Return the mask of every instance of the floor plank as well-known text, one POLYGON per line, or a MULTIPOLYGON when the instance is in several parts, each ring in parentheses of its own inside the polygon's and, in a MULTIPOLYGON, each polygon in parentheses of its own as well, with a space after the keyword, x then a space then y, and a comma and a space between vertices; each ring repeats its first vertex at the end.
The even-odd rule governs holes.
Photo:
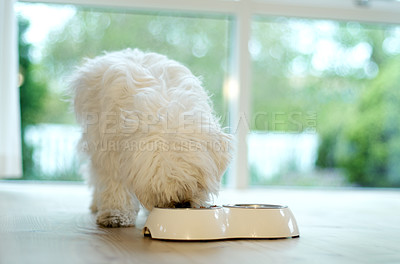
POLYGON ((272 240, 232 240, 208 242, 170 242, 153 240, 142 235, 142 228, 146 218, 146 214, 140 214, 136 227, 111 229, 98 227, 95 223, 95 218, 89 211, 90 194, 86 186, 78 184, 34 183, 12 182, 0 182, 0 263, 164 263, 317 263, 400 263, 400 190, 351 189, 269 188, 238 191, 224 189, 215 201, 216 204, 243 203, 272 203, 289 205, 295 216, 299 225, 301 236, 296 239, 272 240))

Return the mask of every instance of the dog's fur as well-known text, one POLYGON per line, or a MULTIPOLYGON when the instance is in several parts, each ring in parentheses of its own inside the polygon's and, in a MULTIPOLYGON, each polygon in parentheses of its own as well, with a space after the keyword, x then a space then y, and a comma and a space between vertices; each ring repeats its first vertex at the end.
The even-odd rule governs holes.
POLYGON ((184 204, 192 206, 208 206, 211 194, 217 194, 221 177, 231 159, 232 138, 222 130, 213 112, 209 97, 203 88, 200 81, 185 66, 162 55, 127 49, 86 60, 83 66, 77 69, 71 80, 71 89, 74 94, 73 103, 78 123, 82 126, 82 136, 79 147, 87 154, 89 162, 88 166, 89 182, 94 188, 91 210, 97 213, 97 223, 104 227, 133 226, 141 204, 150 211, 154 207, 172 207, 184 204))

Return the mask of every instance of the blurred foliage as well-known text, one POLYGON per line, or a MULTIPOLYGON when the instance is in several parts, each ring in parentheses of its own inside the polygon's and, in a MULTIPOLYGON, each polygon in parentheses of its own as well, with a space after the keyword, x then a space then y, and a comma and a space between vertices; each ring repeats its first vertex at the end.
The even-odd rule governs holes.
POLYGON ((21 17, 18 17, 19 29, 18 41, 19 53, 19 71, 21 75, 22 84, 20 87, 21 127, 22 133, 22 144, 23 166, 23 179, 28 179, 35 178, 33 157, 33 146, 29 145, 26 139, 26 130, 27 126, 39 123, 44 112, 44 106, 46 98, 48 94, 45 80, 37 78, 34 72, 41 66, 33 64, 30 58, 30 54, 32 46, 24 40, 24 34, 29 26, 29 22, 25 19, 21 17))
POLYGON ((40 65, 36 65, 32 63, 30 56, 32 45, 26 42, 23 36, 29 26, 29 22, 23 18, 19 17, 19 66, 19 70, 22 77, 22 84, 20 87, 21 118, 21 123, 23 130, 28 125, 35 124, 39 122, 43 114, 44 104, 47 94, 46 80, 37 78, 39 76, 34 72, 39 70, 40 65))
POLYGON ((390 60, 382 67, 379 75, 367 88, 356 105, 355 113, 350 116, 339 137, 337 152, 335 157, 338 161, 338 164, 346 169, 349 176, 349 180, 362 186, 395 187, 400 187, 400 118, 397 116, 400 111, 400 57, 398 56, 390 60))
POLYGON ((332 133, 332 127, 339 126, 342 121, 336 119, 345 117, 341 114, 348 109, 355 103, 367 84, 374 78, 379 70, 379 64, 391 56, 382 51, 382 44, 385 39, 385 30, 378 26, 365 25, 353 22, 342 22, 288 18, 269 18, 257 17, 253 24, 250 48, 253 63, 252 110, 253 114, 262 113, 269 115, 269 123, 280 121, 281 126, 273 126, 256 122, 252 123, 252 130, 262 130, 292 132, 299 132, 306 131, 309 127, 307 122, 310 112, 317 115, 318 132, 332 133), (287 117, 292 113, 297 113, 296 120, 303 125, 294 126, 287 117), (274 121, 275 113, 282 113, 280 119, 274 121), (365 59, 358 61, 353 59, 357 56, 365 59))
POLYGON ((227 71, 229 21, 229 17, 199 16, 193 16, 176 13, 146 13, 110 12, 91 10, 77 10, 76 14, 61 29, 51 32, 44 51, 43 62, 45 66, 45 71, 55 78, 51 82, 53 90, 61 90, 65 87, 64 82, 73 69, 82 62, 82 59, 87 57, 91 58, 109 52, 129 48, 138 48, 144 51, 158 52, 182 63, 190 68, 194 75, 201 77, 204 85, 211 95, 215 110, 224 121, 227 107, 223 98, 223 83, 227 71))

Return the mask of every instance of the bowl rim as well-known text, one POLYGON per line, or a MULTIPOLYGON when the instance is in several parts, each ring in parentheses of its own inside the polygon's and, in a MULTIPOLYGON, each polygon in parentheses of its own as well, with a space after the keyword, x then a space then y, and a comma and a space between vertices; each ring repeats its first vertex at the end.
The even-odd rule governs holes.
POLYGON ((265 210, 278 209, 284 209, 289 207, 285 205, 269 204, 252 204, 248 203, 250 204, 230 204, 224 205, 222 206, 228 208, 247 209, 254 209, 258 210, 261 209, 265 210))
POLYGON ((205 207, 199 207, 183 208, 179 208, 163 207, 154 207, 154 209, 171 210, 214 210, 223 208, 223 206, 211 205, 213 206, 205 207))

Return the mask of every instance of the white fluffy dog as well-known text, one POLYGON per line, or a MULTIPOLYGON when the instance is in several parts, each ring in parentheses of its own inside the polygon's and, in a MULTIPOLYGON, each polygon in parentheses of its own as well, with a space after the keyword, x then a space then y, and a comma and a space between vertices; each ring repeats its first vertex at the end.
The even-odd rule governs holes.
POLYGON ((97 224, 108 227, 133 226, 141 204, 150 211, 153 207, 208 206, 210 199, 210 195, 217 194, 221 177, 231 159, 232 137, 223 132, 213 112, 209 98, 198 79, 185 66, 162 55, 127 49, 86 60, 83 66, 78 68, 71 81, 71 87, 74 94, 74 107, 77 119, 83 130, 80 146, 89 156, 89 182, 94 188, 91 210, 97 213, 97 224))

